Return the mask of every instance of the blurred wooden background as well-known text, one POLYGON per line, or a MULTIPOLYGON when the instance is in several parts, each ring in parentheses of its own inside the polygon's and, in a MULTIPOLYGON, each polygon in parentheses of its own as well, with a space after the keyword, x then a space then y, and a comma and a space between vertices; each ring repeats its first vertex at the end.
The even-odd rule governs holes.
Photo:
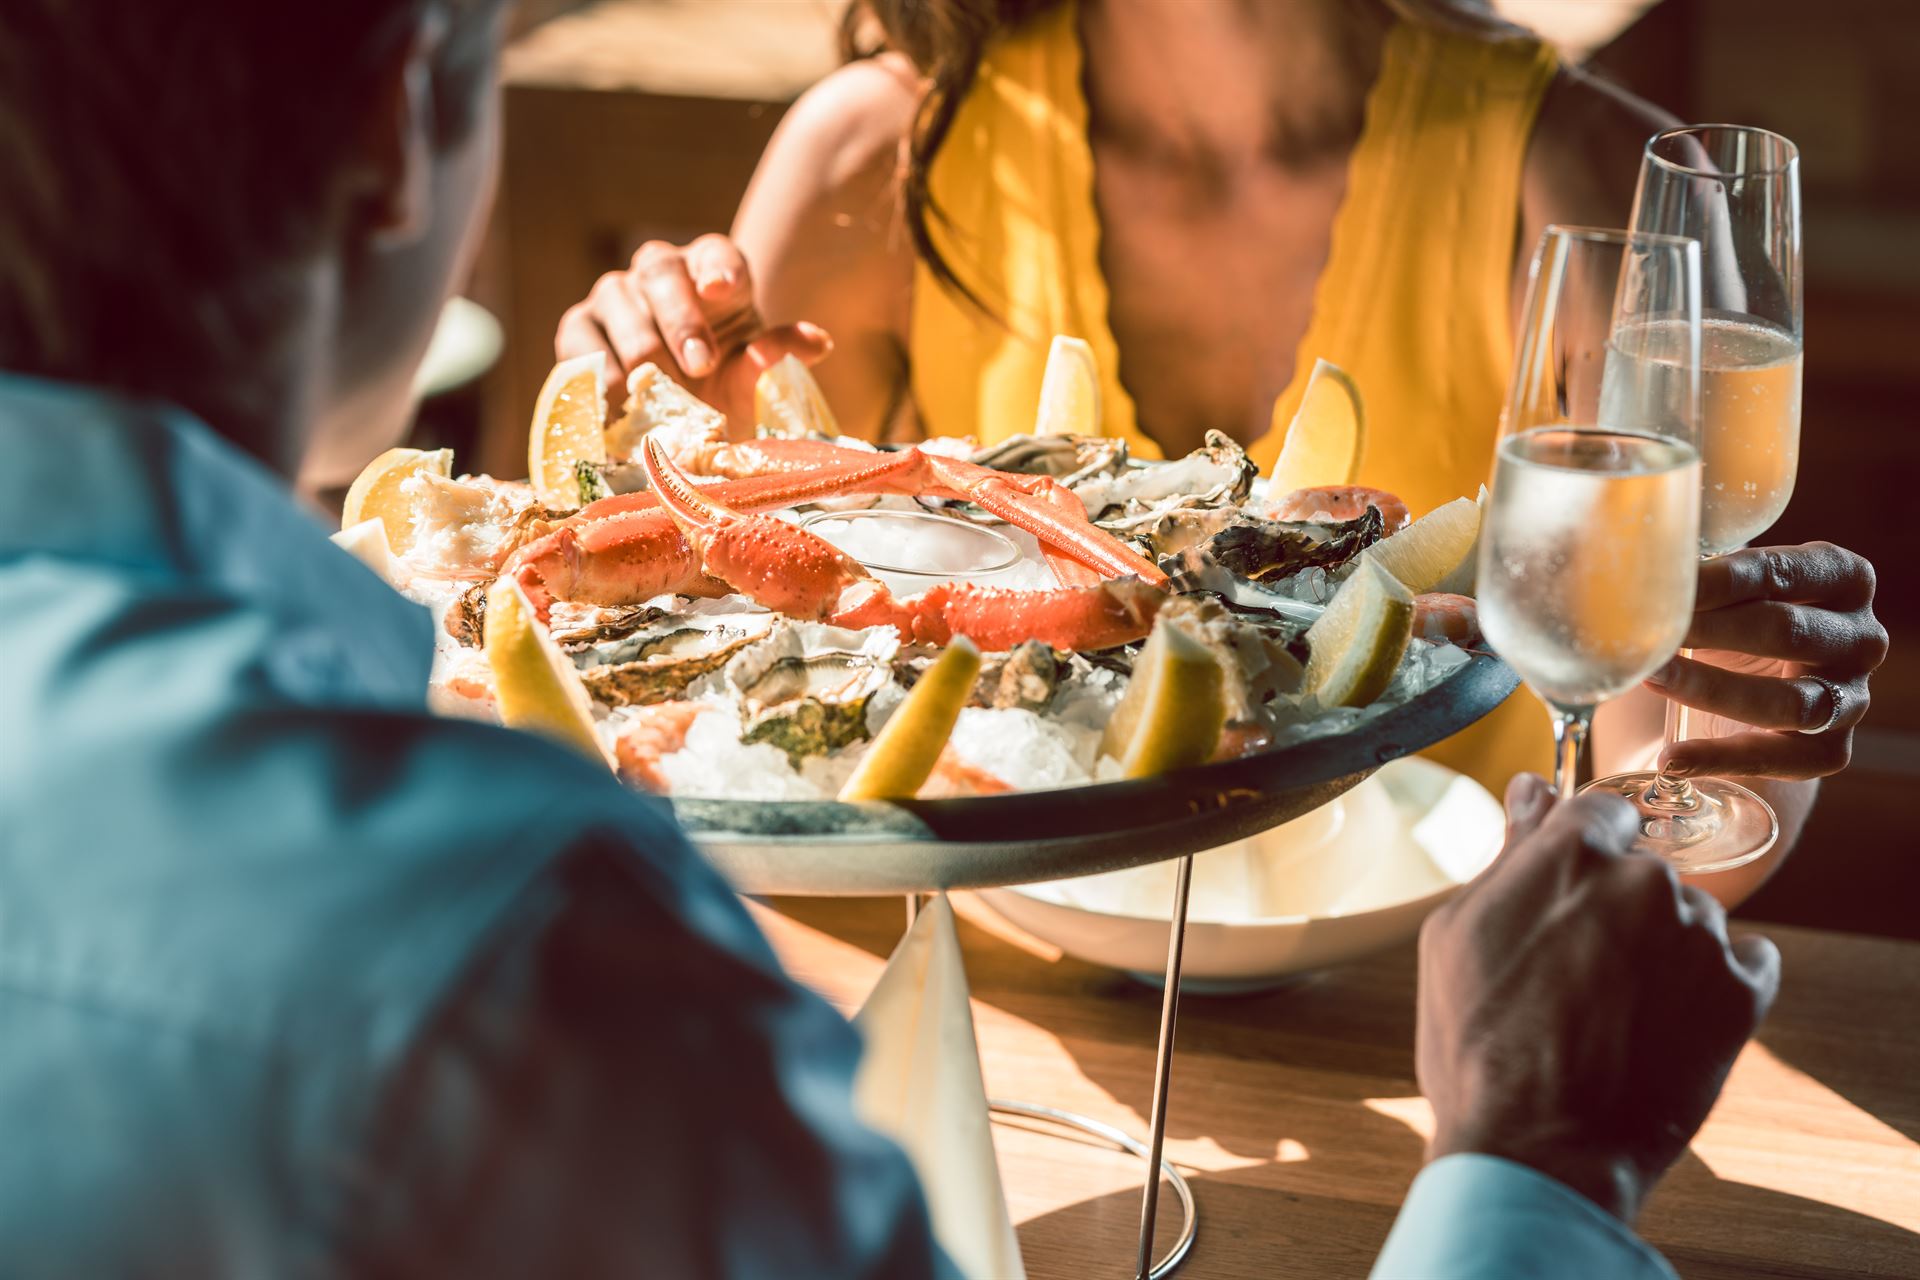
MULTIPOLYGON (((1803 149, 1808 299, 1804 445, 1795 501, 1770 540, 1830 539, 1869 554, 1880 569, 1880 610, 1896 640, 1851 772, 1828 784, 1803 849, 1746 911, 1756 917, 1920 938, 1920 859, 1907 800, 1920 786, 1920 653, 1902 643, 1920 621, 1920 597, 1912 567, 1920 441, 1914 423, 1920 388, 1920 161, 1911 132, 1920 115, 1920 5, 1894 0, 1503 0, 1500 6, 1581 55, 1598 43, 1593 61, 1684 119, 1757 123, 1793 137, 1803 149)), ((787 102, 835 65, 834 33, 842 0, 522 0, 506 68, 506 142, 499 208, 471 293, 505 322, 506 358, 478 387, 430 410, 429 432, 461 446, 465 465, 510 475, 523 471, 525 419, 551 358, 551 340, 560 312, 649 237, 676 241, 727 227, 758 156, 787 102)))

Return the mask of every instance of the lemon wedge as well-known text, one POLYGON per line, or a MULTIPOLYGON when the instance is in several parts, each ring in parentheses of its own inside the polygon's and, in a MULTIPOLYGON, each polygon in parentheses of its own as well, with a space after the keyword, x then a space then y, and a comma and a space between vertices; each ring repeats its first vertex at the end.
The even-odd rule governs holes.
POLYGON ((1057 334, 1052 341, 1043 377, 1033 435, 1099 435, 1101 416, 1100 386, 1097 366, 1090 345, 1082 339, 1057 334))
POLYGON ((1474 538, 1462 559, 1456 567, 1428 590, 1436 592, 1450 593, 1473 596, 1477 588, 1477 571, 1480 531, 1483 527, 1488 496, 1488 488, 1482 483, 1474 504, 1476 511, 1476 530, 1474 538))
POLYGON ((1453 578, 1475 555, 1482 511, 1474 500, 1462 497, 1445 504, 1370 548, 1369 554, 1415 594, 1436 590, 1441 583, 1453 578))
POLYGON ((484 653, 494 679, 495 693, 502 721, 510 727, 534 732, 569 746, 612 767, 610 756, 594 730, 590 699, 572 661, 553 643, 521 588, 509 577, 500 577, 489 588, 484 629, 484 653))
POLYGON ((918 681, 880 731, 839 792, 838 799, 848 802, 911 798, 927 782, 972 690, 982 663, 978 648, 964 636, 956 636, 918 681))
POLYGON ((1379 696, 1389 684, 1405 652, 1411 633, 1414 609, 1413 594, 1395 576, 1377 562, 1370 551, 1362 554, 1358 567, 1306 634, 1310 649, 1303 688, 1324 706, 1363 707, 1379 696))
POLYGON ((426 451, 408 448, 390 448, 368 464, 350 486, 343 505, 342 529, 348 529, 374 519, 382 522, 391 554, 405 555, 414 542, 411 498, 401 491, 405 481, 422 472, 448 478, 451 474, 453 452, 449 449, 426 451))
MULTIPOLYGON (((1367 438, 1364 414, 1359 389, 1345 370, 1322 358, 1313 366, 1300 406, 1285 430, 1284 442, 1269 481, 1269 492, 1278 495, 1309 487, 1351 484, 1358 481, 1367 438)), ((1283 429, 1277 419, 1280 403, 1276 402, 1273 430, 1283 429)))
POLYGON ((605 353, 595 352, 557 363, 551 370, 536 401, 529 437, 528 472, 531 484, 543 505, 561 510, 580 506, 579 463, 605 464, 606 451, 603 433, 605 414, 605 353))
POLYGON ((391 546, 384 521, 370 517, 330 535, 330 540, 371 569, 390 585, 394 583, 391 546))
POLYGON ((790 354, 760 373, 755 383, 755 419, 761 436, 800 438, 816 435, 835 437, 840 435, 839 425, 818 384, 805 364, 790 354))
POLYGON ((1138 778, 1201 763, 1212 757, 1227 719, 1224 670, 1212 651, 1176 624, 1163 618, 1157 621, 1134 666, 1130 684, 1107 727, 1101 752, 1118 760, 1126 777, 1138 778))

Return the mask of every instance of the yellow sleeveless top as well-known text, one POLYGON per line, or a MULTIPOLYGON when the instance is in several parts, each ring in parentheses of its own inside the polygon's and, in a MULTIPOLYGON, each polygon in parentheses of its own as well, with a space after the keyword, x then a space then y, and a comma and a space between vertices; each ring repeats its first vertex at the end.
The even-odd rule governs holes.
MULTIPOLYGON (((1510 294, 1525 150, 1541 97, 1559 66, 1552 50, 1534 41, 1484 41, 1404 22, 1389 31, 1307 328, 1275 420, 1290 421, 1315 358, 1331 359, 1354 377, 1365 401, 1370 436, 1359 481, 1400 494, 1417 516, 1486 482, 1512 355, 1510 294)), ((929 435, 971 435, 986 444, 1031 429, 1051 335, 1085 338, 1100 370, 1103 433, 1125 438, 1137 456, 1157 459, 1163 452, 1138 426, 1109 321, 1075 4, 1067 0, 991 48, 931 172, 936 242, 956 272, 995 312, 990 317, 940 284, 923 264, 916 271, 909 339, 911 390, 921 425, 929 435)), ((1523 689, 1499 711, 1428 753, 1500 792, 1514 771, 1550 768, 1550 735, 1544 708, 1523 689)), ((1282 432, 1268 432, 1249 451, 1264 472, 1278 455, 1282 432)))

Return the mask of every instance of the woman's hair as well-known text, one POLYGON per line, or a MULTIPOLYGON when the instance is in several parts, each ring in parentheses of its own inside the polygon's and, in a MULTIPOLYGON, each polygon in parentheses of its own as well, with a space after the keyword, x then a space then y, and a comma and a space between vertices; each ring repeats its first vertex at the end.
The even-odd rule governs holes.
MULTIPOLYGON (((901 184, 904 221, 916 254, 942 285, 986 310, 984 303, 957 274, 933 241, 931 223, 944 216, 930 195, 931 168, 976 78, 987 48, 994 40, 1037 15, 1056 7, 1063 0, 853 0, 844 13, 841 34, 842 56, 853 61, 891 48, 909 59, 926 82, 908 137, 907 157, 901 184)), ((1386 7, 1402 19, 1489 39, 1510 38, 1525 32, 1495 17, 1487 0, 1382 0, 1386 7)))
POLYGON ((221 428, 271 410, 245 402, 248 367, 278 362, 305 301, 300 279, 338 215, 327 198, 378 65, 395 54, 422 14, 435 7, 449 18, 433 67, 432 102, 440 143, 455 143, 471 129, 480 87, 493 68, 497 0, 335 0, 303 5, 226 0, 9 0, 0 41, 0 168, 8 184, 0 208, 0 370, 89 383, 184 404, 221 428))

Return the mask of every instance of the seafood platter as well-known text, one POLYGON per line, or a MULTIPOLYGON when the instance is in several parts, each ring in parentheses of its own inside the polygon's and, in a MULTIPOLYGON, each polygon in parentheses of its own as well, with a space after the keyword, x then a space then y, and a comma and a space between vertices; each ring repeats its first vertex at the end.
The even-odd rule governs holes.
POLYGON ((1147 863, 1241 838, 1318 807, 1387 761, 1434 743, 1490 711, 1516 684, 1507 667, 1476 649, 1469 575, 1479 507, 1469 498, 1416 522, 1394 495, 1344 484, 1293 486, 1260 476, 1239 445, 1216 433, 1183 459, 1147 463, 1043 404, 1036 431, 985 447, 957 438, 887 449, 841 436, 810 374, 790 360, 762 375, 752 430, 739 430, 650 364, 634 371, 612 413, 599 356, 557 365, 534 416, 527 481, 455 474, 447 451, 394 450, 369 466, 349 495, 341 542, 438 619, 431 699, 435 710, 538 730, 602 759, 629 785, 660 795, 735 885, 748 892, 885 893, 1029 882, 1147 863))

